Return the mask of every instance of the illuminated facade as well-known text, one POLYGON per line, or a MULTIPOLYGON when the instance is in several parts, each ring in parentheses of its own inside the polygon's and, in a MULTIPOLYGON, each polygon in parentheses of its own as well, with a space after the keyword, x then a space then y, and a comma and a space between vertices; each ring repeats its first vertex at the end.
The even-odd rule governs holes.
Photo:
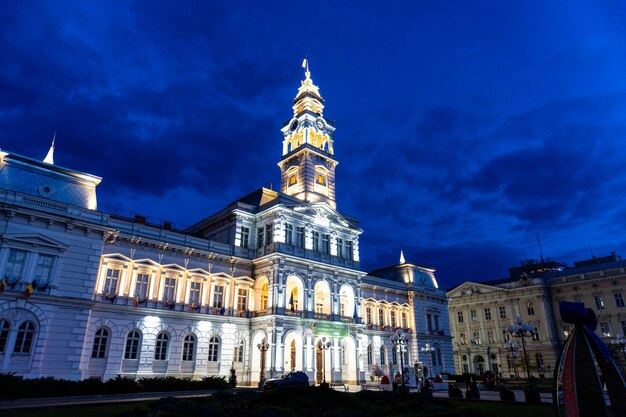
POLYGON ((420 361, 443 373, 453 371, 451 339, 449 334, 445 291, 439 289, 432 270, 404 262, 368 274, 360 270, 359 236, 362 232, 356 219, 337 212, 335 197, 335 166, 332 123, 323 117, 323 101, 307 70, 294 102, 294 117, 282 128, 281 192, 260 188, 184 230, 177 230, 169 223, 153 224, 140 216, 131 219, 97 211, 95 189, 101 178, 9 153, 0 154, 0 227, 3 232, 0 250, 0 276, 7 277, 0 298, 0 358, 3 371, 15 371, 28 377, 48 375, 64 378, 111 378, 118 374, 133 377, 170 375, 197 378, 207 375, 227 375, 233 365, 242 384, 256 384, 260 376, 260 352, 257 346, 264 338, 270 345, 265 362, 267 376, 291 370, 304 370, 313 382, 323 379, 322 354, 326 355, 326 379, 351 383, 369 380, 374 365, 386 372, 398 369, 400 361, 388 338, 399 328, 410 333, 410 344, 404 358, 409 367, 420 361), (438 349, 428 358, 420 358, 419 348, 427 342, 438 349), (325 337, 332 347, 322 352, 316 348, 317 341, 325 337))
POLYGON ((457 373, 471 373, 480 374, 487 370, 502 372, 505 377, 527 377, 522 349, 511 351, 504 346, 511 338, 506 328, 518 316, 536 326, 537 332, 525 341, 530 370, 533 375, 551 377, 562 345, 571 329, 560 319, 558 305, 560 301, 584 302, 587 307, 594 310, 598 319, 596 334, 611 346, 610 340, 616 336, 626 334, 626 306, 625 302, 626 274, 626 262, 614 255, 578 262, 569 268, 554 262, 534 263, 510 269, 510 278, 479 283, 467 282, 449 291, 449 312, 454 343, 454 358, 457 373))

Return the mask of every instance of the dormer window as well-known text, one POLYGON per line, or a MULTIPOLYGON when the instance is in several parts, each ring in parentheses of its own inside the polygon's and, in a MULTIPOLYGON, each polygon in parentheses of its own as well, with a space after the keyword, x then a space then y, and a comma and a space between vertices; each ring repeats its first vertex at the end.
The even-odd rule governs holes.
POLYGON ((289 176, 289 178, 288 182, 289 186, 292 186, 296 184, 297 182, 297 177, 294 173, 294 175, 289 176))
POLYGON ((326 186, 326 178, 325 176, 321 174, 317 174, 317 176, 316 183, 323 186, 326 186))

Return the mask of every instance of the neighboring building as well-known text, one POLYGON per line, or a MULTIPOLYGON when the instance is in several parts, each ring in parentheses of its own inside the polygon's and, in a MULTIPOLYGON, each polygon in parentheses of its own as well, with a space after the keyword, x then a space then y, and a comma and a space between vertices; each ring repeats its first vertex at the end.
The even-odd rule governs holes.
POLYGON ((598 319, 598 327, 596 333, 610 345, 610 340, 618 334, 626 334, 626 308, 624 302, 626 282, 626 262, 614 255, 577 262, 574 267, 568 268, 555 262, 527 262, 524 266, 509 269, 509 278, 479 283, 467 282, 448 292, 456 372, 481 374, 487 370, 502 372, 505 377, 527 376, 520 340, 516 340, 521 347, 517 352, 506 348, 505 343, 512 339, 506 327, 518 317, 537 326, 537 332, 525 340, 529 365, 534 376, 551 376, 562 345, 570 329, 560 318, 558 303, 562 301, 584 302, 586 306, 594 310, 598 319))
POLYGON ((260 376, 261 353, 257 346, 264 339, 270 344, 265 363, 266 376, 292 370, 304 370, 313 381, 327 380, 353 383, 368 380, 375 364, 387 372, 398 369, 399 359, 389 339, 397 327, 409 333, 409 347, 403 359, 409 368, 422 361, 441 373, 454 371, 445 292, 438 287, 433 270, 406 263, 367 274, 360 269, 359 237, 362 232, 356 219, 336 211, 333 124, 323 116, 323 100, 308 71, 293 103, 294 117, 282 128, 281 192, 260 188, 183 231, 169 223, 155 224, 140 216, 128 218, 97 211, 95 190, 101 178, 53 165, 51 152, 44 162, 6 152, 0 153, 0 276, 6 278, 0 297, 0 370, 30 377, 47 376, 73 379, 175 375, 198 378, 207 375, 227 375, 233 365, 241 383, 256 384, 260 376), (421 358, 420 348, 429 343, 436 349, 429 358, 421 358), (328 350, 317 349, 317 342, 324 338, 332 344, 328 350))

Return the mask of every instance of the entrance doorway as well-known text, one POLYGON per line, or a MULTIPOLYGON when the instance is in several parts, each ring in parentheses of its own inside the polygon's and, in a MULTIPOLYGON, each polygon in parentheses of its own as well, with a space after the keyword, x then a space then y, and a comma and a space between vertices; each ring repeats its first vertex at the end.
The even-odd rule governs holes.
POLYGON ((321 384, 323 380, 322 354, 323 354, 322 350, 318 349, 316 351, 316 374, 317 384, 321 384))

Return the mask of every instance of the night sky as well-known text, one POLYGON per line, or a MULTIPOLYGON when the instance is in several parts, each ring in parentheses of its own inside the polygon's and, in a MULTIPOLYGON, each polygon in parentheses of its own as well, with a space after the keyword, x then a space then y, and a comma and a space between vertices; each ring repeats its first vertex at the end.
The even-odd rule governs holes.
POLYGON ((626 255, 626 7, 623 2, 531 1, 354 2, 200 1, 5 1, 0 9, 0 148, 43 159, 57 129, 55 163, 104 177, 97 191, 101 210, 117 208, 188 226, 261 186, 279 185, 278 163, 282 150, 280 126, 292 116, 291 102, 303 77, 301 61, 308 54, 312 76, 326 102, 325 117, 336 119, 337 209, 360 219, 362 269, 367 270, 397 263, 402 248, 408 261, 436 269, 440 286, 447 288, 464 281, 501 278, 524 258, 539 258, 538 234, 546 257, 566 263, 614 252, 626 255))

